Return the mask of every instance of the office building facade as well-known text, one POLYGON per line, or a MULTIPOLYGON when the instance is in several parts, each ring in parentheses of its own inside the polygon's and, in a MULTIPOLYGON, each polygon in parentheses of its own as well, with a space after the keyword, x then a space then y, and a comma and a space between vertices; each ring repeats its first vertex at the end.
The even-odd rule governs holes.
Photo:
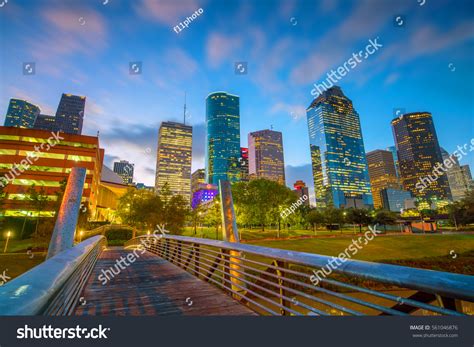
POLYGON ((134 164, 130 163, 126 160, 122 160, 118 162, 114 162, 113 171, 121 177, 124 184, 131 185, 133 182, 134 168, 134 164))
POLYGON ((61 189, 62 182, 67 180, 72 167, 86 167, 86 179, 82 199, 89 209, 93 219, 96 211, 97 202, 104 152, 99 146, 99 142, 97 137, 79 135, 61 134, 62 139, 57 143, 52 137, 51 132, 33 129, 27 129, 7 127, 0 127, 0 169, 1 183, 6 194, 6 198, 3 203, 4 216, 23 217, 53 217, 55 213, 54 206, 58 198, 58 193, 61 189), (48 201, 42 210, 38 210, 30 200, 29 189, 34 185, 37 192, 44 190, 43 196, 48 201))
POLYGON ((324 92, 315 99, 307 109, 307 116, 315 193, 317 207, 333 206, 338 207, 347 207, 354 204, 362 204, 367 207, 373 205, 370 183, 364 146, 358 113, 354 108, 351 100, 347 98, 339 87, 332 87, 324 92))
POLYGON ((240 181, 248 181, 249 179, 249 155, 248 148, 241 147, 241 155, 239 163, 240 167, 240 181))
POLYGON ((441 148, 441 152, 443 160, 443 162, 447 169, 446 173, 448 180, 449 187, 451 195, 453 201, 457 201, 461 200, 469 189, 469 181, 466 177, 465 173, 461 167, 458 160, 455 155, 450 155, 445 149, 441 148), (445 164, 448 163, 448 165, 445 164))
POLYGON ((8 127, 33 128, 36 119, 41 112, 39 107, 35 105, 24 100, 16 99, 10 99, 9 105, 6 116, 5 120, 4 125, 8 127))
POLYGON ((309 190, 305 182, 301 180, 297 180, 293 185, 294 189, 293 191, 300 200, 304 202, 302 203, 307 206, 310 206, 309 195, 309 190))
POLYGON ((382 202, 383 208, 390 211, 395 212, 401 212, 402 209, 406 209, 410 206, 412 199, 412 194, 408 191, 400 189, 388 188, 384 188, 380 190, 380 194, 382 202))
POLYGON ((82 134, 83 120, 85 108, 86 97, 69 94, 62 94, 58 107, 55 118, 55 130, 71 134, 82 134))
POLYGON ((450 194, 448 180, 445 174, 437 175, 435 172, 436 168, 442 161, 442 157, 434 124, 431 113, 427 112, 414 112, 405 114, 392 120, 391 124, 395 143, 397 150, 399 165, 401 182, 404 189, 410 191, 415 198, 437 200, 445 201, 450 199, 450 194))
POLYGON ((240 137, 240 108, 239 97, 225 92, 215 92, 208 95, 206 99, 206 125, 207 129, 206 146, 206 153, 205 157, 206 161, 206 182, 218 186, 220 180, 227 180, 231 182, 239 181, 240 171, 239 161, 241 156, 240 137))
POLYGON ((56 118, 53 116, 41 114, 36 118, 34 125, 34 129, 52 131, 50 132, 54 132, 59 130, 56 128, 56 118))
POLYGON ((396 173, 396 170, 393 158, 393 155, 391 151, 381 150, 375 150, 366 154, 368 165, 369 174, 374 206, 377 209, 383 207, 381 192, 382 189, 386 188, 401 189, 396 173))
POLYGON ((198 169, 192 173, 191 178, 191 192, 193 193, 199 189, 200 184, 204 184, 206 183, 205 174, 205 169, 198 169))
POLYGON ((395 169, 397 178, 399 178, 400 177, 399 172, 399 168, 398 157, 397 153, 396 146, 390 146, 389 148, 388 146, 386 150, 390 151, 392 153, 395 169))
POLYGON ((249 175, 256 178, 264 178, 275 181, 285 186, 285 172, 283 148, 282 133, 268 129, 250 133, 248 136, 249 175))
POLYGON ((171 122, 162 122, 159 131, 156 169, 155 188, 158 193, 162 190, 164 185, 167 183, 170 190, 173 195, 182 195, 189 204, 191 200, 191 175, 192 153, 192 127, 181 123, 171 122))

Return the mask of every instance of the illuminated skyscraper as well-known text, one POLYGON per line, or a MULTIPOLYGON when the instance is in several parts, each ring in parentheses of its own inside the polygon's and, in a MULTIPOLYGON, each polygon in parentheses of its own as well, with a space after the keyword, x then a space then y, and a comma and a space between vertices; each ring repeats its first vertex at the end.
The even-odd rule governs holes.
POLYGON ((389 146, 391 147, 387 147, 386 150, 390 151, 392 154, 395 167, 396 175, 399 179, 399 167, 397 151, 395 146, 389 146))
POLYGON ((133 182, 134 166, 135 165, 125 160, 122 160, 118 162, 114 162, 114 164, 113 171, 119 175, 122 179, 124 184, 132 184, 133 182))
POLYGON ((397 150, 401 180, 404 189, 408 190, 417 198, 425 199, 428 198, 436 198, 442 200, 450 199, 450 192, 447 178, 445 174, 439 175, 435 178, 434 171, 439 163, 442 163, 442 157, 431 113, 427 112, 414 112, 405 114, 392 120, 391 124, 397 150), (434 178, 422 189, 418 188, 429 178, 434 178))
POLYGON ((331 206, 339 207, 358 206, 364 205, 369 206, 373 205, 370 183, 364 146, 358 114, 352 105, 352 101, 345 96, 339 87, 332 87, 317 97, 307 109, 307 115, 316 203, 318 207, 331 206))
POLYGON ((304 205, 309 206, 310 206, 309 194, 309 190, 304 181, 300 180, 297 180, 293 185, 294 189, 293 192, 297 195, 298 199, 302 200, 304 205))
POLYGON ((452 200, 457 201, 461 200, 469 189, 469 181, 466 177, 464 172, 459 164, 458 160, 455 155, 450 155, 447 151, 440 147, 443 160, 447 169, 446 173, 451 194, 452 200), (445 164, 447 163, 451 166, 449 167, 445 164))
POLYGON ((282 133, 277 131, 269 130, 260 130, 262 131, 253 132, 248 135, 249 155, 249 175, 258 178, 264 178, 278 182, 283 185, 285 185, 285 172, 282 137, 282 133))
POLYGON ((79 96, 68 94, 62 94, 62 96, 56 113, 55 122, 55 128, 59 131, 72 134, 81 134, 82 132, 84 112, 85 108, 85 104, 86 98, 83 96, 79 96))
POLYGON ((241 147, 241 156, 239 162, 241 175, 240 177, 240 181, 248 181, 249 179, 249 157, 248 148, 241 147))
POLYGON ((52 131, 57 131, 56 128, 55 121, 55 117, 53 116, 41 114, 36 118, 34 125, 34 129, 52 131))
POLYGON ((40 113, 40 109, 39 107, 24 100, 16 99, 10 99, 10 101, 5 120, 4 124, 5 126, 25 128, 33 128, 35 121, 37 117, 40 113))
POLYGON ((167 182, 172 195, 182 195, 189 203, 191 200, 191 174, 192 152, 192 127, 181 123, 171 122, 162 122, 159 131, 155 185, 155 189, 159 192, 167 182))
POLYGON ((368 165, 369 174, 374 206, 376 208, 380 208, 383 206, 383 202, 381 194, 381 190, 387 188, 399 189, 401 188, 397 177, 392 152, 383 150, 375 150, 366 154, 368 165))
POLYGON ((240 138, 240 120, 239 97, 225 92, 215 92, 208 95, 206 99, 206 123, 207 127, 206 150, 206 179, 207 183, 218 185, 219 180, 227 180, 231 182, 235 182, 239 180, 240 173, 239 160, 241 155, 240 138))

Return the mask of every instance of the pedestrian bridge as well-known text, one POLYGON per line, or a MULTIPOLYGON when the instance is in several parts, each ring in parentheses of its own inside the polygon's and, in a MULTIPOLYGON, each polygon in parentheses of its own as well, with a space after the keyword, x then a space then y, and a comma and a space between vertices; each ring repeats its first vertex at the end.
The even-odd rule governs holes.
POLYGON ((314 272, 326 266, 332 257, 215 240, 169 235, 140 236, 132 239, 123 247, 107 247, 105 236, 98 235, 83 241, 72 248, 64 250, 21 276, 0 287, 0 315, 7 315, 256 315, 311 315, 315 316, 340 315, 454 315, 473 314, 474 290, 474 276, 470 276, 377 263, 348 260, 314 286, 311 280, 314 272))

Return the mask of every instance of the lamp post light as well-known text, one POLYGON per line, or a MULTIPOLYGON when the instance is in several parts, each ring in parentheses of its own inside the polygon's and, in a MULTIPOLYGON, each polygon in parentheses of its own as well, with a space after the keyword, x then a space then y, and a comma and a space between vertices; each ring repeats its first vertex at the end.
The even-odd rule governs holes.
POLYGON ((8 244, 11 234, 11 233, 9 230, 7 233, 7 237, 3 253, 6 253, 7 248, 8 244))
POLYGON ((82 239, 84 232, 83 230, 80 230, 79 235, 80 237, 79 242, 82 242, 82 239))

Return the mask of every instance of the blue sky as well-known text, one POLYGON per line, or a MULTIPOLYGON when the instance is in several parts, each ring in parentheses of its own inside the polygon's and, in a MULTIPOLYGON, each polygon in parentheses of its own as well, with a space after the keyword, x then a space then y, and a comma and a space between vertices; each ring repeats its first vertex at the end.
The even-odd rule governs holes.
MULTIPOLYGON (((95 135, 99 130, 101 144, 106 150, 106 164, 110 167, 113 160, 125 159, 135 163, 136 181, 154 185, 155 157, 159 124, 163 121, 182 119, 184 90, 188 97, 189 123, 194 126, 193 170, 204 166, 205 98, 212 91, 223 90, 241 96, 241 145, 247 145, 247 133, 271 127, 283 132, 288 185, 301 178, 312 186, 308 134, 304 109, 310 104, 313 85, 325 79, 327 72, 341 65, 355 53, 365 48, 368 40, 377 38, 383 47, 348 73, 338 84, 352 101, 360 115, 366 151, 394 145, 390 124, 395 109, 432 112, 441 145, 451 152, 474 137, 474 65, 474 9, 471 1, 428 0, 421 6, 416 0, 318 1, 212 1, 108 0, 64 1, 31 1, 9 0, 0 10, 0 112, 4 118, 10 97, 23 98, 39 105, 45 114, 54 114, 62 92, 85 95, 87 99, 84 127, 84 134, 95 135), (177 34, 173 28, 201 7, 204 12, 177 34), (23 62, 36 62, 36 75, 23 76, 23 62), (235 75, 234 64, 241 61, 248 62, 248 74, 235 75), (129 62, 142 62, 142 75, 129 75, 129 62), (404 26, 397 27, 393 19, 398 15, 403 16, 404 26)), ((462 162, 474 166, 474 152, 468 154, 462 162)))

